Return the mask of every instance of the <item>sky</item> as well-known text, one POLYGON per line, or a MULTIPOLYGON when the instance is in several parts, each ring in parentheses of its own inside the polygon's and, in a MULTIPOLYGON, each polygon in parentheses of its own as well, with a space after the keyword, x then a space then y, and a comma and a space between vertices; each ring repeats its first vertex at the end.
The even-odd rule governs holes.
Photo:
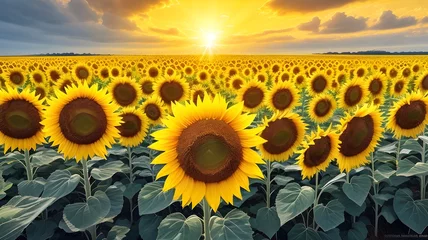
POLYGON ((0 55, 17 55, 62 52, 139 55, 144 54, 200 54, 207 52, 218 54, 306 54, 333 51, 352 51, 375 50, 400 51, 428 51, 428 0, 216 0, 40 0, 0 0, 0 55))

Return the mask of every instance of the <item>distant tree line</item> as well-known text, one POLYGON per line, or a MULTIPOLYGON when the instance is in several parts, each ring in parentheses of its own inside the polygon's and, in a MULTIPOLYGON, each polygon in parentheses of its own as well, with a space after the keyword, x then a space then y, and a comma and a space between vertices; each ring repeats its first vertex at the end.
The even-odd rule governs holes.
POLYGON ((426 51, 409 51, 397 52, 393 52, 378 50, 369 50, 371 51, 367 51, 347 52, 334 52, 318 53, 315 54, 337 55, 428 55, 428 52, 426 51))

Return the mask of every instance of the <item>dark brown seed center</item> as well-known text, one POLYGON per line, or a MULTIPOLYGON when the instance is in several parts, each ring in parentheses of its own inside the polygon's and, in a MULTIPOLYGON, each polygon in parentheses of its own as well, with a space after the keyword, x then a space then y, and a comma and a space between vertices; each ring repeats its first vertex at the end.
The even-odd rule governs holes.
POLYGON ((371 116, 369 115, 363 117, 355 117, 348 123, 346 128, 344 132, 340 135, 339 139, 342 143, 341 142, 340 153, 348 157, 354 156, 359 154, 368 148, 373 138, 374 130, 374 122, 371 116))
POLYGON ((246 90, 243 96, 244 104, 246 107, 250 108, 254 108, 260 105, 262 102, 264 98, 264 94, 262 90, 260 88, 256 87, 250 87, 250 88, 246 90))
POLYGON ((383 87, 383 84, 381 80, 379 79, 373 79, 370 83, 369 87, 369 91, 374 95, 376 95, 380 93, 383 87))
POLYGON ((404 87, 404 82, 401 80, 397 82, 394 84, 394 92, 397 93, 401 93, 404 87))
POLYGON ((137 135, 140 132, 142 124, 141 120, 137 115, 130 113, 126 113, 121 115, 123 123, 119 126, 118 127, 121 136, 124 137, 133 137, 137 135))
POLYGON ((412 129, 417 127, 424 122, 426 115, 427 111, 427 107, 423 101, 419 100, 415 101, 410 101, 410 104, 403 105, 403 106, 399 108, 395 116, 395 119, 398 126, 403 129, 412 129))
POLYGON ((180 83, 174 82, 164 82, 160 89, 160 95, 163 101, 167 104, 171 104, 171 102, 180 100, 184 93, 184 90, 180 83))
POLYGON ((327 158, 331 150, 331 140, 329 136, 325 136, 318 139, 314 140, 314 145, 310 145, 308 149, 305 151, 304 156, 304 165, 308 167, 314 167, 318 166, 327 160, 329 160, 327 158))
POLYGON ((275 108, 281 110, 283 110, 289 107, 293 100, 294 99, 292 94, 290 90, 288 89, 280 89, 273 95, 272 102, 275 108))
POLYGON ((128 83, 119 83, 113 90, 113 96, 119 105, 123 106, 127 106, 131 104, 135 101, 137 97, 137 93, 133 86, 128 83))
POLYGON ((316 103, 314 111, 317 116, 322 117, 326 115, 330 110, 332 106, 331 101, 327 99, 322 99, 316 103))
POLYGON ((327 86, 327 80, 322 76, 318 76, 313 80, 312 85, 312 89, 315 91, 313 92, 319 93, 323 92, 327 86))
POLYGON ((150 81, 145 81, 141 84, 141 88, 143 92, 143 93, 148 94, 149 94, 153 93, 154 89, 153 91, 153 83, 150 81))
POLYGON ((423 90, 428 90, 428 74, 426 74, 423 79, 421 85, 423 90))
POLYGON ((156 121, 157 120, 158 120, 161 115, 161 112, 158 106, 155 104, 149 103, 151 104, 147 104, 145 108, 145 113, 149 119, 156 121))
POLYGON ((346 91, 344 98, 345 103, 349 106, 354 106, 358 104, 361 101, 362 97, 362 90, 360 86, 351 86, 353 87, 349 87, 346 91))
POLYGON ((37 132, 41 130, 42 126, 40 123, 41 119, 40 113, 34 105, 29 102, 25 100, 10 100, 0 105, 0 130, 3 134, 12 138, 21 139, 25 139, 34 136, 37 132))
POLYGON ((267 140, 267 142, 263 144, 264 149, 268 152, 272 154, 280 154, 286 151, 293 146, 297 139, 297 134, 298 134, 296 126, 292 120, 287 118, 282 118, 269 123, 267 127, 262 131, 261 137, 267 140))
POLYGON ((33 80, 37 83, 42 83, 43 79, 41 75, 38 73, 37 73, 33 75, 33 80))

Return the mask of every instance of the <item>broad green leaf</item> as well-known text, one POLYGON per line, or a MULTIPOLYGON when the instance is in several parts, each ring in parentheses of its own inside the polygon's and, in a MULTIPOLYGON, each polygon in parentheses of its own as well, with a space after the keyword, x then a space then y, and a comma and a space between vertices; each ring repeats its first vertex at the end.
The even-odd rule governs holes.
POLYGON ((392 175, 389 179, 385 180, 389 185, 394 186, 398 186, 410 180, 411 179, 407 177, 392 175))
POLYGON ((234 203, 233 205, 239 208, 246 201, 257 193, 257 187, 253 186, 250 186, 250 191, 243 190, 242 193, 242 199, 239 199, 234 196, 234 203))
POLYGON ((382 193, 378 194, 375 194, 373 197, 377 204, 379 204, 381 206, 387 201, 390 199, 391 199, 395 196, 394 195, 387 193, 382 193))
POLYGON ((400 154, 408 154, 412 152, 412 151, 417 153, 421 153, 422 151, 422 147, 416 139, 408 139, 401 147, 400 154))
POLYGON ((319 235, 314 229, 310 228, 306 228, 304 224, 300 223, 299 223, 295 225, 294 226, 288 233, 288 235, 287 235, 289 240, 322 240, 322 239, 319 235))
POLYGON ((124 190, 123 194, 127 199, 132 199, 135 195, 137 193, 141 190, 142 185, 138 183, 131 183, 127 185, 125 191, 124 190))
POLYGON ((121 240, 126 237, 126 235, 130 230, 129 228, 124 226, 120 226, 116 225, 111 228, 107 236, 107 240, 121 240))
POLYGON ((345 211, 351 215, 354 216, 360 216, 362 212, 366 209, 366 203, 364 202, 362 206, 358 206, 356 203, 351 200, 341 191, 336 191, 332 193, 333 196, 340 201, 345 208, 345 211))
POLYGON ((322 205, 324 204, 319 204, 315 206, 314 210, 315 220, 318 225, 325 231, 328 231, 335 228, 344 222, 344 211, 345 209, 343 205, 336 199, 333 200, 329 202, 328 202, 326 206, 322 205))
POLYGON ((149 157, 145 156, 142 156, 135 158, 132 162, 134 168, 137 168, 150 169, 151 164, 150 166, 151 161, 149 157))
POLYGON ((50 239, 54 234, 56 227, 57 229, 57 225, 54 221, 50 220, 35 220, 27 227, 26 231, 28 240, 43 240, 50 239))
POLYGON ((284 186, 290 182, 294 180, 294 178, 286 176, 280 175, 276 175, 273 180, 279 185, 284 186))
POLYGON ((105 218, 109 212, 111 207, 109 198, 105 193, 101 191, 97 191, 94 195, 88 198, 87 202, 70 204, 65 207, 63 213, 63 220, 71 230, 76 231, 83 231, 88 228, 92 226, 97 224, 105 218))
POLYGON ((272 164, 272 168, 280 169, 286 172, 302 171, 299 165, 292 164, 286 163, 284 163, 288 165, 285 165, 278 162, 273 162, 272 164))
POLYGON ((374 157, 376 161, 377 162, 381 162, 385 163, 390 162, 395 162, 396 160, 396 151, 395 149, 393 154, 390 154, 377 151, 376 153, 375 151, 374 157))
POLYGON ((168 240, 172 239, 177 240, 197 240, 201 238, 202 232, 202 223, 199 217, 195 215, 191 215, 187 220, 184 215, 180 213, 174 213, 169 215, 164 219, 161 222, 158 228, 158 232, 157 239, 160 240, 168 240))
POLYGON ((142 239, 147 240, 156 240, 158 231, 158 227, 161 221, 162 221, 162 217, 158 216, 154 214, 149 214, 151 215, 145 215, 141 216, 139 223, 139 234, 142 239))
POLYGON ((390 167, 390 166, 386 164, 382 164, 382 165, 378 167, 375 171, 374 177, 377 182, 380 182, 386 179, 389 179, 396 171, 390 167))
POLYGON ((6 204, 0 208, 0 235, 2 240, 13 240, 18 238, 22 232, 35 218, 56 200, 56 199, 52 197, 46 198, 41 198, 29 196, 15 196, 6 204))
POLYGON ((401 176, 408 177, 418 175, 424 175, 424 176, 428 175, 428 163, 417 162, 416 164, 406 159, 405 159, 398 161, 398 165, 397 176, 401 176))
POLYGON ((356 222, 352 224, 352 228, 348 231, 347 235, 347 239, 350 240, 359 240, 366 239, 368 232, 368 231, 365 224, 362 222, 356 222))
POLYGON ((279 229, 280 227, 280 221, 277 214, 276 209, 275 207, 267 208, 268 207, 263 207, 258 210, 256 217, 256 223, 257 227, 256 228, 270 238, 272 238, 279 229))
POLYGON ((382 207, 380 215, 384 217, 389 224, 391 224, 398 218, 394 210, 392 205, 386 205, 382 207))
POLYGON ((339 181, 345 177, 347 175, 344 173, 340 173, 325 184, 321 186, 320 185, 321 189, 322 189, 326 188, 335 183, 339 181))
POLYGON ((245 240, 252 239, 253 232, 249 220, 250 217, 245 213, 237 209, 233 209, 223 218, 216 216, 211 217, 209 226, 211 231, 211 238, 217 240, 228 240, 232 239, 237 240, 245 240))
POLYGON ((362 206, 371 188, 371 182, 370 178, 366 175, 359 175, 361 176, 356 176, 352 177, 350 183, 344 183, 342 187, 344 192, 348 198, 355 202, 357 205, 362 206))
POLYGON ((106 219, 113 218, 119 214, 120 214, 123 206, 124 201, 123 198, 123 192, 117 187, 113 185, 111 185, 106 189, 105 193, 109 199, 110 201, 110 209, 109 213, 105 216, 106 219))
POLYGON ((322 240, 342 240, 341 235, 340 237, 340 232, 338 228, 335 228, 331 230, 326 232, 319 231, 318 233, 322 240))
POLYGON ((397 149, 397 145, 398 141, 391 143, 387 145, 380 147, 378 149, 379 152, 390 153, 396 153, 397 149))
POLYGON ((306 186, 301 187, 298 183, 288 183, 285 188, 280 190, 276 198, 276 204, 278 216, 281 222, 281 226, 291 220, 311 206, 313 204, 315 195, 314 189, 306 186))
POLYGON ((41 193, 42 193, 44 189, 44 185, 46 184, 46 180, 42 178, 38 178, 36 179, 31 181, 27 180, 23 181, 18 184, 18 193, 23 196, 28 196, 39 197, 41 193))
POLYGON ((422 140, 425 144, 428 144, 428 136, 424 136, 422 135, 417 137, 422 140))
POLYGON ((4 198, 6 195, 6 191, 12 187, 13 185, 13 184, 9 182, 5 182, 2 176, 2 174, 0 171, 0 200, 4 198))
POLYGON ((63 156, 56 151, 52 149, 46 149, 48 150, 39 151, 31 155, 31 163, 32 167, 38 167, 46 165, 48 165, 53 162, 59 159, 64 159, 63 156))
POLYGON ((402 222, 407 226, 419 234, 421 234, 428 225, 428 200, 421 200, 413 201, 413 194, 410 189, 406 188, 407 189, 399 189, 396 193, 393 202, 393 206, 394 210, 401 222, 402 222))
POLYGON ((75 189, 79 182, 81 178, 78 174, 71 175, 68 170, 57 170, 51 174, 47 180, 47 182, 44 186, 44 190, 42 196, 43 197, 54 197, 57 199, 61 198, 67 195, 73 191, 75 189))
POLYGON ((95 178, 94 179, 102 181, 110 178, 115 174, 119 172, 123 172, 124 163, 121 161, 110 161, 112 162, 107 162, 107 163, 103 165, 98 168, 93 168, 91 172, 91 177, 95 178))
POLYGON ((126 156, 127 154, 127 149, 123 147, 120 145, 113 145, 112 148, 108 149, 108 156, 112 155, 121 156, 126 156))
POLYGON ((147 184, 142 188, 138 196, 138 201, 139 215, 143 215, 156 213, 164 209, 173 203, 173 197, 174 191, 172 190, 165 192, 162 190, 164 183, 163 181, 156 181, 147 184))

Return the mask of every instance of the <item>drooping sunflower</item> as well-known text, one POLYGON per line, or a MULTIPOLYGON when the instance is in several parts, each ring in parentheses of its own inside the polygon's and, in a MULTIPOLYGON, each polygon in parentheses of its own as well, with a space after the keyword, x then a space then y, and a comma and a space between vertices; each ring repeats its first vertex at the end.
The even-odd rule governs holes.
POLYGON ((339 106, 342 108, 347 110, 352 109, 356 107, 360 104, 364 103, 368 94, 366 83, 360 78, 354 78, 354 79, 346 83, 341 89, 339 95, 339 106))
POLYGON ((132 147, 139 145, 144 139, 146 137, 149 124, 149 121, 146 115, 141 112, 136 110, 133 108, 126 108, 121 111, 120 116, 122 119, 122 123, 117 127, 119 131, 120 137, 119 139, 121 146, 132 147))
POLYGON ((331 85, 330 80, 330 79, 325 73, 321 72, 315 72, 312 76, 309 83, 309 87, 308 85, 310 95, 314 96, 325 92, 328 90, 330 85, 331 85))
POLYGON ((154 93, 162 99, 166 106, 171 107, 172 103, 187 100, 189 95, 189 85, 184 79, 176 77, 164 77, 156 82, 153 87, 154 93))
POLYGON ((401 77, 397 77, 391 81, 390 92, 391 96, 399 97, 405 94, 407 90, 409 80, 406 78, 401 77))
POLYGON ((72 76, 74 80, 82 82, 86 82, 89 84, 91 84, 93 79, 92 78, 93 75, 90 67, 83 63, 77 63, 77 64, 73 66, 72 72, 72 76))
POLYGON ((42 130, 43 126, 41 125, 42 115, 42 108, 43 110, 42 102, 38 100, 37 96, 27 88, 20 93, 16 90, 8 87, 4 90, 0 91, 0 145, 4 145, 4 154, 10 149, 12 151, 16 149, 21 150, 25 150, 36 149, 36 144, 41 144, 45 142, 42 130))
POLYGON ((96 155, 101 157, 105 157, 107 153, 106 147, 110 147, 115 142, 115 138, 120 138, 119 131, 116 127, 120 125, 121 119, 114 106, 111 102, 112 100, 105 89, 99 90, 96 84, 89 87, 87 81, 82 84, 74 85, 66 89, 66 93, 57 90, 54 94, 58 97, 48 100, 49 107, 47 107, 44 113, 45 118, 42 122, 45 134, 50 137, 50 141, 53 142, 53 146, 58 146, 59 152, 64 154, 65 158, 75 158, 77 162, 83 159, 87 159, 96 155))
POLYGON ((190 204, 195 207, 204 197, 213 210, 217 211, 221 198, 227 203, 233 204, 233 196, 242 199, 240 187, 249 191, 249 178, 263 178, 263 174, 257 164, 264 163, 258 154, 251 148, 266 141, 257 135, 263 128, 245 129, 254 119, 256 115, 241 114, 243 107, 242 102, 227 109, 227 102, 217 94, 214 99, 206 98, 197 106, 192 102, 186 102, 185 105, 179 104, 173 104, 172 109, 173 115, 164 121, 167 129, 159 130, 151 135, 158 141, 148 147, 164 152, 153 160, 151 164, 165 164, 158 174, 157 179, 167 176, 163 189, 165 191, 175 188, 174 197, 175 201, 181 197, 183 207, 190 204))
POLYGON ((339 140, 339 135, 332 130, 331 126, 326 130, 322 130, 319 126, 317 131, 312 133, 308 138, 303 144, 303 149, 299 151, 300 155, 297 159, 298 163, 302 170, 301 174, 303 179, 306 178, 310 179, 316 174, 320 171, 325 171, 331 161, 335 159, 338 154, 340 141, 339 140))
POLYGON ((31 82, 34 84, 45 84, 46 82, 46 78, 45 74, 41 71, 40 70, 36 70, 32 72, 31 71, 30 78, 31 82))
POLYGON ((151 123, 151 124, 156 125, 161 124, 162 120, 165 116, 165 108, 164 104, 160 98, 156 96, 152 96, 152 97, 148 99, 142 104, 141 109, 146 115, 151 123))
POLYGON ((374 106, 364 105, 364 106, 351 113, 347 113, 345 117, 341 119, 339 129, 340 134, 339 139, 341 142, 339 152, 337 156, 337 160, 339 168, 342 172, 345 171, 349 172, 352 169, 363 165, 367 163, 367 157, 375 148, 382 135, 382 130, 381 126, 382 122, 382 118, 378 109, 374 106))
POLYGON ((300 96, 297 90, 292 82, 286 81, 288 82, 281 82, 273 86, 268 92, 265 100, 265 104, 271 109, 275 111, 279 111, 280 113, 291 110, 299 103, 300 96))
POLYGON ((418 77, 415 83, 417 89, 418 89, 424 93, 428 91, 428 71, 425 71, 418 77))
POLYGON ((337 105, 335 100, 331 95, 327 94, 320 94, 315 97, 310 101, 308 110, 310 118, 316 123, 320 124, 325 122, 329 120, 333 115, 337 105))
POLYGON ((11 86, 12 87, 17 87, 21 86, 25 83, 26 79, 26 74, 22 69, 18 68, 13 68, 6 72, 4 77, 7 84, 11 86))
POLYGON ((379 72, 380 73, 377 73, 368 77, 366 81, 368 82, 368 90, 371 96, 375 98, 381 96, 386 92, 387 88, 387 81, 386 77, 383 73, 379 72))
POLYGON ((265 128, 259 135, 264 139, 268 141, 258 146, 258 149, 262 152, 263 159, 267 159, 275 161, 287 161, 290 156, 294 153, 304 139, 306 125, 298 114, 290 112, 285 112, 281 114, 275 113, 270 120, 265 119, 262 124, 265 128))
POLYGON ((110 83, 108 87, 109 91, 108 91, 115 104, 119 107, 132 107, 137 105, 142 96, 142 92, 139 86, 132 79, 125 77, 118 77, 113 79, 110 83))
POLYGON ((410 137, 415 137, 422 132, 423 132, 425 127, 428 122, 428 97, 424 96, 421 92, 416 92, 414 93, 406 94, 406 96, 394 103, 393 107, 390 109, 389 116, 387 124, 387 128, 393 131, 395 137, 400 138, 401 136, 410 137))

